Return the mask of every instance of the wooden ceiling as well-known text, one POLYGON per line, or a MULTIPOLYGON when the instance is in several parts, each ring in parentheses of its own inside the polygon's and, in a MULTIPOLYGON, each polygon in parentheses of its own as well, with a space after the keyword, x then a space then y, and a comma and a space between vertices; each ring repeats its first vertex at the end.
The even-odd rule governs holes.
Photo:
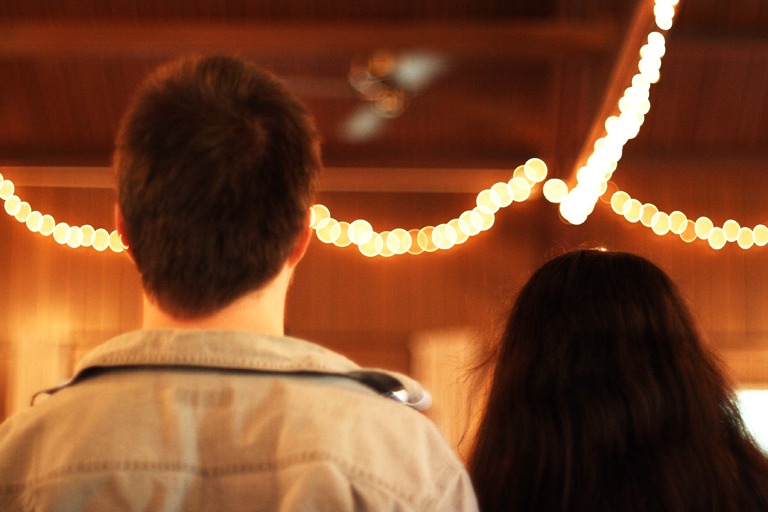
MULTIPOLYGON (((108 166, 116 126, 133 90, 147 71, 164 61, 189 52, 229 52, 248 56, 283 77, 311 107, 322 133, 326 166, 365 169, 508 169, 535 155, 547 160, 554 175, 570 176, 581 152, 633 72, 641 37, 647 33, 651 2, 622 0, 370 0, 174 0, 3 0, 0 4, 0 166, 108 166), (394 118, 377 118, 368 111, 372 105, 350 84, 350 69, 385 51, 397 66, 409 62, 436 64, 435 71, 408 93, 402 113, 394 118), (373 123, 377 129, 352 138, 344 129, 356 114, 373 123)), ((638 137, 626 145, 625 156, 639 159, 671 156, 686 161, 689 169, 709 159, 744 158, 768 163, 768 3, 764 0, 681 0, 678 17, 668 39, 661 80, 651 93, 652 108, 638 137)))

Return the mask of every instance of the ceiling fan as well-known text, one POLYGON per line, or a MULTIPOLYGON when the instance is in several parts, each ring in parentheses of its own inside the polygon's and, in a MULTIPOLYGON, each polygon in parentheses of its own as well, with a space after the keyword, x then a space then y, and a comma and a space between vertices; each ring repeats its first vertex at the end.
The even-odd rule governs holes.
POLYGON ((387 121, 399 117, 407 107, 412 98, 429 85, 447 69, 446 59, 439 55, 429 52, 412 52, 396 54, 386 50, 380 50, 361 62, 353 60, 348 77, 349 83, 364 102, 343 121, 338 134, 344 141, 352 143, 362 143, 378 135, 384 128, 387 121))

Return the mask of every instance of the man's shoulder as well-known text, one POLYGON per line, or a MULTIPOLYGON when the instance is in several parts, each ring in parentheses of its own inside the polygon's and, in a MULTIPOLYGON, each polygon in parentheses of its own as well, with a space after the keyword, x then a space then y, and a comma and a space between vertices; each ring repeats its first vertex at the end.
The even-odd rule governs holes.
MULTIPOLYGON (((382 504, 400 503, 394 510, 444 510, 437 505, 445 502, 472 504, 471 488, 464 468, 433 424, 424 415, 395 400, 380 395, 355 380, 335 376, 228 373, 201 376, 185 372, 170 377, 160 369, 110 373, 62 391, 0 427, 0 457, 15 464, 0 464, 0 475, 8 476, 7 482, 17 486, 50 481, 47 475, 65 472, 67 479, 84 478, 77 468, 88 468, 90 478, 106 478, 117 469, 140 487, 146 474, 158 478, 204 479, 224 490, 226 481, 277 482, 307 500, 354 495, 372 511, 382 504), (181 424, 186 425, 177 438, 163 438, 170 430, 181 424), (35 452, 43 458, 22 470, 35 452), (174 454, 198 452, 191 458, 174 454), (220 386, 215 396, 211 394, 214 383, 220 386), (43 475, 33 468, 46 468, 43 475)), ((275 500, 283 499, 269 494, 266 482, 258 492, 275 500)), ((8 486, 0 494, 17 492, 8 486)), ((452 505, 445 510, 466 510, 452 505)))

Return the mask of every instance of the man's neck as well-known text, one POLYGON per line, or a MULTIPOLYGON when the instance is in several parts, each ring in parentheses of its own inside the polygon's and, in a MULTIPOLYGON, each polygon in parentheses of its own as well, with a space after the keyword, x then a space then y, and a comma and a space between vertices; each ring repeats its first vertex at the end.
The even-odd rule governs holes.
POLYGON ((258 290, 253 291, 241 297, 234 302, 208 316, 191 319, 180 319, 168 314, 162 309, 150 298, 144 296, 143 325, 144 329, 163 328, 229 330, 244 330, 279 336, 284 334, 284 314, 286 295, 291 273, 284 270, 277 277, 258 290))

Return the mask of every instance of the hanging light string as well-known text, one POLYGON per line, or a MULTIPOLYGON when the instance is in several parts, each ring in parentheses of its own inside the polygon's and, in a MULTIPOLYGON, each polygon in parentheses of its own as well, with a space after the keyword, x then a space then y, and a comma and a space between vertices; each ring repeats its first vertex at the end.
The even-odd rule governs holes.
POLYGON ((0 173, 0 199, 4 200, 4 208, 7 214, 13 217, 18 221, 24 223, 31 232, 40 234, 44 236, 51 236, 59 244, 68 246, 72 248, 83 247, 90 247, 100 252, 109 249, 114 252, 121 252, 127 248, 122 242, 116 229, 110 232, 102 228, 95 229, 92 225, 71 226, 63 222, 57 222, 53 216, 32 209, 29 203, 20 199, 15 193, 15 186, 11 180, 5 179, 0 173))
MULTIPOLYGON (((561 216, 570 223, 576 225, 582 224, 593 211, 598 199, 606 192, 607 186, 622 156, 623 149, 627 142, 637 136, 651 105, 649 99, 651 86, 659 81, 660 76, 661 60, 666 51, 665 37, 659 31, 651 31, 639 52, 638 72, 633 76, 630 86, 626 88, 617 105, 618 115, 611 115, 605 121, 605 135, 595 140, 593 152, 576 174, 576 185, 570 190, 565 182, 557 179, 549 180, 544 186, 544 195, 551 202, 558 203, 561 216)), ((656 0, 654 6, 654 22, 661 31, 668 31, 672 26, 678 0, 656 0)))
MULTIPOLYGON (((561 179, 546 179, 547 166, 541 159, 534 158, 515 169, 509 181, 496 183, 478 194, 474 208, 443 224, 407 230, 402 228, 376 232, 368 221, 362 219, 346 222, 332 218, 329 209, 320 203, 311 208, 311 227, 322 242, 340 247, 355 245, 363 255, 388 257, 405 254, 418 254, 450 249, 493 227, 496 212, 516 202, 522 202, 531 197, 532 187, 543 181, 542 193, 549 202, 558 204, 562 217, 572 224, 582 224, 592 212, 600 197, 605 194, 626 143, 637 135, 650 108, 650 87, 659 81, 661 60, 665 52, 665 38, 659 31, 652 31, 641 49, 638 70, 617 105, 619 114, 610 116, 605 120, 605 135, 595 141, 592 154, 577 172, 573 190, 561 179)), ((668 214, 649 203, 644 204, 619 189, 612 194, 610 201, 613 211, 632 223, 640 222, 658 235, 675 234, 688 243, 698 239, 707 240, 712 249, 720 249, 730 242, 735 242, 744 249, 768 244, 768 227, 761 224, 748 228, 731 219, 717 228, 709 218, 703 216, 694 221, 678 210, 668 214)), ((90 225, 70 226, 36 210, 16 195, 14 183, 0 175, 0 196, 7 214, 24 223, 30 231, 52 237, 58 243, 72 248, 89 247, 99 251, 123 252, 126 248, 116 230, 96 229, 90 225)), ((654 0, 654 15, 656 26, 663 31, 669 30, 672 26, 678 0, 654 0)))
POLYGON ((610 200, 611 207, 615 213, 622 216, 630 223, 635 223, 639 222, 659 236, 670 234, 678 235, 683 241, 690 243, 698 239, 706 240, 712 249, 720 250, 728 243, 736 243, 743 249, 748 249, 754 246, 762 247, 768 244, 768 227, 762 224, 758 224, 751 228, 740 225, 736 220, 730 219, 725 221, 722 226, 715 226, 712 220, 704 215, 695 220, 689 219, 682 211, 675 211, 668 213, 659 210, 653 203, 642 203, 625 192, 619 190, 612 194, 610 200))
POLYGON ((531 158, 523 165, 517 167, 509 181, 496 183, 489 188, 483 190, 477 195, 475 207, 462 213, 460 216, 442 224, 407 230, 400 228, 379 232, 374 231, 370 223, 362 218, 351 222, 339 221, 331 217, 328 208, 321 204, 314 205, 311 210, 311 227, 315 229, 317 237, 323 242, 341 247, 356 245, 362 254, 369 257, 379 256, 388 257, 397 255, 429 253, 441 250, 447 250, 464 243, 471 237, 489 229, 494 225, 496 211, 509 206, 514 202, 522 202, 531 197, 532 187, 545 180, 547 173, 547 166, 541 159, 531 158))

